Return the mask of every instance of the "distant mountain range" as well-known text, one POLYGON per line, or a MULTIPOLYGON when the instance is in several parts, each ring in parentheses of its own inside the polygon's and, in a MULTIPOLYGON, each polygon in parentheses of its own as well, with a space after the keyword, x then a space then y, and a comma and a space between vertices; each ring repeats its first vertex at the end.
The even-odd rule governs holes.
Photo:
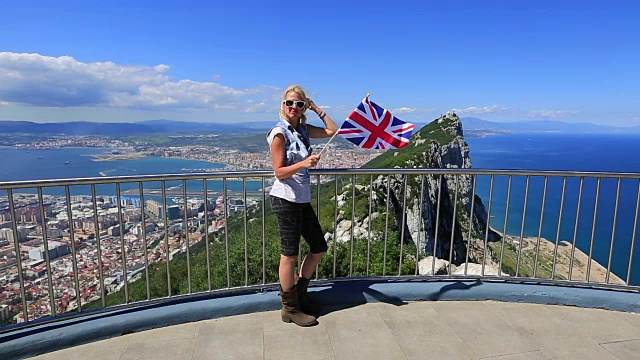
POLYGON ((76 136, 95 135, 112 136, 154 134, 187 133, 223 133, 256 132, 270 129, 273 124, 264 122, 245 123, 239 124, 190 122, 167 120, 153 120, 131 123, 109 123, 80 121, 76 122, 44 123, 38 123, 26 121, 0 121, 0 133, 7 134, 13 134, 17 133, 43 135, 69 135, 76 136))
MULTIPOLYGON (((239 133, 243 132, 254 133, 266 131, 274 125, 273 121, 251 122, 245 122, 236 124, 205 122, 189 122, 161 119, 129 123, 110 123, 79 121, 75 122, 45 123, 39 123, 23 121, 0 120, 0 133, 5 134, 66 135, 84 136, 89 135, 117 136, 128 135, 186 133, 239 133)), ((640 126, 628 127, 619 127, 582 122, 578 123, 570 123, 558 121, 542 120, 511 122, 494 122, 472 117, 461 118, 464 131, 503 132, 550 132, 573 133, 640 133, 640 126)), ((416 128, 421 129, 427 123, 416 123, 416 128)))
POLYGON ((509 132, 549 132, 572 133, 640 133, 640 126, 626 127, 620 127, 604 125, 600 125, 586 122, 571 123, 559 121, 545 120, 539 120, 512 122, 494 122, 472 117, 461 118, 464 131, 473 131, 477 130, 486 131, 509 132))

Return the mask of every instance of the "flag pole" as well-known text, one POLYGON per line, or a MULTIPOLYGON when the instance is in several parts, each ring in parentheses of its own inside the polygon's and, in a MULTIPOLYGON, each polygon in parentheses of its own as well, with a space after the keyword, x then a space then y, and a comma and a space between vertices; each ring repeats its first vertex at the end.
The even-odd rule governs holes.
POLYGON ((324 146, 322 150, 318 153, 318 156, 320 156, 324 150, 328 147, 329 143, 333 140, 338 133, 338 131, 336 131, 332 137, 330 139, 324 146))
MULTIPOLYGON (((328 146, 329 144, 335 137, 338 133, 338 131, 336 131, 332 137, 330 139, 324 146, 322 150, 318 153, 318 156, 320 156, 328 146)), ((367 99, 370 95, 370 93, 367 93, 366 97, 367 99)))

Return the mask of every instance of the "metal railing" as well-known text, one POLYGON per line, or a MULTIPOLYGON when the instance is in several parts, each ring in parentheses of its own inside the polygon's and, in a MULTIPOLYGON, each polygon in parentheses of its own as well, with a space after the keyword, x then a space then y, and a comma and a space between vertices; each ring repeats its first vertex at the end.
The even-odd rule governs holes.
MULTIPOLYGON (((640 290, 640 267, 633 267, 640 198, 640 174, 632 173, 442 169, 313 169, 315 207, 330 247, 315 275, 318 282, 360 279, 430 280, 452 279, 544 283, 634 291, 640 290)), ((273 215, 269 213, 266 185, 273 177, 271 170, 188 174, 109 177, 0 183, 1 214, 11 229, 2 231, 0 273, 3 316, 16 314, 21 324, 0 328, 1 333, 49 321, 125 307, 132 307, 210 294, 261 289, 277 285, 278 240, 273 215), (204 211, 199 216, 187 205, 196 198, 203 199, 204 211), (216 210, 209 203, 213 193, 221 199, 216 210), (175 206, 169 207, 168 199, 182 205, 182 215, 175 206), (174 264, 186 262, 186 273, 174 264), (124 234, 137 226, 135 237, 124 234), (234 204, 243 214, 231 214, 234 204), (42 260, 28 262, 27 256, 42 260), (63 238, 53 245, 52 238, 63 238)))

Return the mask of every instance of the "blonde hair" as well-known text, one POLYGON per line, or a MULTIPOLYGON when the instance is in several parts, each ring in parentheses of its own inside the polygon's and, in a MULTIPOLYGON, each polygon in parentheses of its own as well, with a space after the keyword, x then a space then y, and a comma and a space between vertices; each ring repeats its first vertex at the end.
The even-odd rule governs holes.
MULTIPOLYGON (((286 96, 290 93, 293 92, 299 95, 306 104, 304 108, 304 112, 308 108, 309 102, 305 91, 301 85, 296 84, 288 86, 283 95, 282 100, 286 100, 286 96)), ((303 112, 300 118, 299 123, 305 125, 307 119, 305 114, 303 112)), ((280 116, 285 118, 284 103, 281 103, 280 116)))

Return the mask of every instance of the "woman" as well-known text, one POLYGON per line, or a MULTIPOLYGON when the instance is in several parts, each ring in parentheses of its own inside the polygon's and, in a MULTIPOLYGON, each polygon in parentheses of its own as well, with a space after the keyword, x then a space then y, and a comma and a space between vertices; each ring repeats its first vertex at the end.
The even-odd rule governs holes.
POLYGON ((316 166, 321 156, 311 154, 312 150, 309 138, 324 138, 332 136, 339 129, 334 121, 311 100, 299 85, 291 85, 285 91, 281 105, 279 122, 267 135, 276 179, 270 192, 271 207, 277 218, 281 240, 281 252, 279 269, 280 291, 283 306, 281 313, 283 322, 293 322, 300 326, 310 326, 316 324, 316 317, 311 315, 320 311, 318 305, 309 303, 307 296, 307 287, 317 265, 327 250, 327 245, 320 225, 311 204, 310 178, 308 169, 316 166), (302 262, 297 283, 294 274, 299 248, 301 235, 310 246, 310 251, 302 262), (324 124, 324 128, 307 124, 305 113, 307 109, 315 112, 324 124))

